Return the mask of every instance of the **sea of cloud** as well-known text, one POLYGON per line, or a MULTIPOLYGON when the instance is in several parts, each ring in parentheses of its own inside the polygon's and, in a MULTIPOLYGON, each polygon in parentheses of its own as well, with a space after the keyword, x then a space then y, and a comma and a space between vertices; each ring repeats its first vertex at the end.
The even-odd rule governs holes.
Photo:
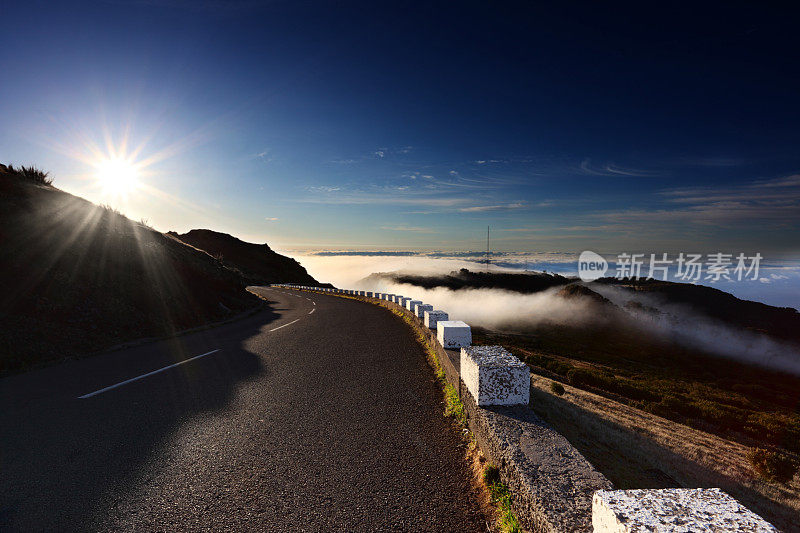
MULTIPOLYGON (((327 250, 297 252, 289 250, 283 252, 299 260, 316 279, 333 283, 338 286, 353 285, 370 274, 376 272, 402 271, 418 273, 439 274, 462 268, 473 270, 486 269, 485 252, 401 251, 373 251, 327 250)), ((742 299, 756 301, 779 307, 792 307, 800 310, 800 259, 772 259, 766 257, 761 262, 757 279, 712 281, 702 278, 697 283, 720 289, 742 299)), ((544 271, 569 276, 577 276, 577 266, 578 254, 566 252, 492 252, 489 268, 493 271, 523 272, 528 271, 544 271)), ((615 256, 605 256, 609 263, 609 275, 614 276, 618 267, 615 256)), ((674 265, 670 269, 671 281, 683 281, 675 277, 677 271, 674 265)))
MULTIPOLYGON (((385 278, 364 279, 375 272, 399 272, 438 275, 463 268, 474 270, 486 269, 485 257, 480 252, 390 252, 319 251, 301 254, 290 252, 316 279, 332 283, 336 286, 407 295, 433 305, 450 313, 451 318, 492 329, 510 331, 526 329, 544 323, 576 326, 613 320, 625 320, 626 324, 680 343, 712 353, 800 375, 800 354, 795 347, 757 333, 737 329, 678 305, 671 305, 652 295, 633 293, 616 287, 592 285, 592 289, 600 293, 625 311, 613 318, 600 313, 586 299, 566 299, 558 296, 558 287, 535 294, 522 294, 511 291, 492 289, 465 289, 454 291, 443 287, 427 289, 412 285, 395 283, 385 278), (658 309, 660 313, 650 313, 624 307, 631 299, 647 307, 658 309)), ((758 280, 710 284, 744 298, 784 306, 799 307, 800 265, 767 263, 762 266, 758 280), (750 286, 749 292, 741 286, 750 286)), ((567 276, 577 276, 577 255, 564 253, 506 253, 493 255, 489 270, 510 272, 539 271, 555 272, 567 276)))

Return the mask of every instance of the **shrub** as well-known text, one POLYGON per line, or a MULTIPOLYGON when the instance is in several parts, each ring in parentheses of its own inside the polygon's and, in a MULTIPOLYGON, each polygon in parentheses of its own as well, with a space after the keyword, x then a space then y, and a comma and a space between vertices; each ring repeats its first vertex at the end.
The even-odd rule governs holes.
POLYGON ((551 382, 550 389, 553 393, 559 396, 563 395, 565 392, 564 386, 557 382, 551 382))
POLYGON ((792 459, 777 452, 773 452, 759 448, 753 448, 747 456, 755 472, 764 479, 770 481, 775 481, 785 484, 789 482, 794 476, 797 470, 797 466, 792 459))
POLYGON ((582 368, 572 368, 567 374, 570 384, 576 387, 589 386, 593 386, 597 387, 602 385, 603 381, 600 374, 596 371, 582 368))
POLYGON ((12 164, 7 167, 9 173, 15 175, 17 178, 43 185, 51 185, 53 180, 49 177, 49 173, 36 168, 32 166, 28 167, 22 166, 18 168, 14 168, 12 164))
POLYGON ((487 465, 483 473, 483 480, 486 485, 490 486, 500 482, 500 475, 498 467, 494 465, 487 465))

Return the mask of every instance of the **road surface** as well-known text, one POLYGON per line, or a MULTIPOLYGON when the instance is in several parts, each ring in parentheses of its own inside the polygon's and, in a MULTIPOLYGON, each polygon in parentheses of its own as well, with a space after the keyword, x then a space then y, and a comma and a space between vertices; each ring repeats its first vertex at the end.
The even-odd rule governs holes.
POLYGON ((0 381, 0 531, 148 530, 381 531, 485 531, 485 521, 477 508, 457 429, 442 414, 441 397, 419 346, 401 321, 379 307, 349 299, 279 289, 257 288, 272 303, 270 309, 228 325, 6 378, 0 381))

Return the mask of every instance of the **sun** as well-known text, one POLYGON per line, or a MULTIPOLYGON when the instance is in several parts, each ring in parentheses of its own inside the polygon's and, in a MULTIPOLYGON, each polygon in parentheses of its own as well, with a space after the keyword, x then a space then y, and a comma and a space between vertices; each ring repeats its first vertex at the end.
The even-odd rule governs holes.
POLYGON ((138 187, 138 172, 136 167, 131 161, 120 158, 111 158, 102 160, 96 164, 96 177, 104 195, 111 197, 125 197, 132 192, 138 187))

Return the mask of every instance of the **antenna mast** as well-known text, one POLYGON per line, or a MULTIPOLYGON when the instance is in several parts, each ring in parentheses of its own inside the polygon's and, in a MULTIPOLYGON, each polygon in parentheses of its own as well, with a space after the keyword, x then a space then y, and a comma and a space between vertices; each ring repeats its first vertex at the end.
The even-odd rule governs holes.
POLYGON ((490 230, 490 226, 487 225, 487 240, 486 261, 486 272, 488 273, 489 269, 490 259, 489 235, 490 230))

